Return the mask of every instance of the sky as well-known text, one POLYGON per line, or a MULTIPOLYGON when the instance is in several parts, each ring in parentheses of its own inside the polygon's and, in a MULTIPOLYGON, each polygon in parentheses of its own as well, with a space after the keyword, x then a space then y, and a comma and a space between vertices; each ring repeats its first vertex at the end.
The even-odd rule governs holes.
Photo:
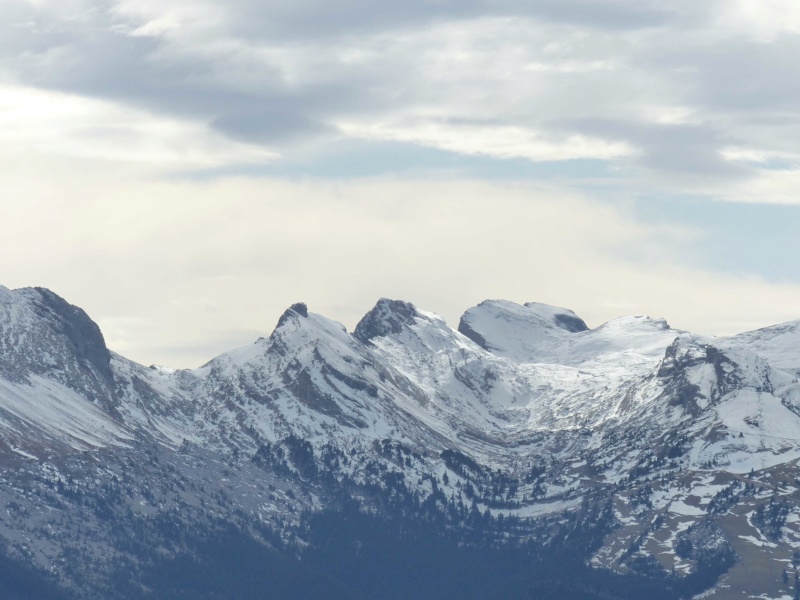
POLYGON ((2 0, 0 9, 0 284, 10 287, 45 286, 86 310, 100 326, 111 349, 141 363, 193 368, 225 351, 270 334, 284 308, 297 301, 352 328, 380 297, 400 298, 444 316, 454 328, 464 310, 488 298, 544 302, 573 309, 592 326, 629 313, 664 317, 675 327, 709 335, 728 335, 800 317, 800 4, 786 0, 525 0, 408 0, 401 2, 350 0, 2 0))

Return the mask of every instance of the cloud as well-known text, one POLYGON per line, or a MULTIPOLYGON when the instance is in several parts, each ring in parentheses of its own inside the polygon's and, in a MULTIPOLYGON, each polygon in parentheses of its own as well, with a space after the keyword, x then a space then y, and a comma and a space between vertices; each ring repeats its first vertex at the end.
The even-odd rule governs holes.
POLYGON ((218 134, 203 125, 191 121, 170 119, 126 106, 73 94, 45 91, 19 86, 0 85, 0 126, 4 132, 0 144, 0 156, 12 157, 26 150, 45 155, 148 164, 163 169, 180 167, 209 168, 233 162, 268 162, 275 155, 255 145, 242 143, 218 134))
POLYGON ((790 206, 800 206, 800 168, 775 170, 765 169, 761 170, 758 176, 746 181, 720 188, 716 186, 706 189, 706 195, 724 201, 768 204, 790 206))
MULTIPOLYGON (((115 13, 146 24, 167 22, 167 25, 153 26, 157 29, 192 24, 207 30, 211 21, 230 35, 259 40, 268 39, 299 39, 304 40, 367 34, 392 29, 424 26, 432 22, 453 21, 486 17, 519 17, 540 19, 560 24, 569 24, 616 31, 661 26, 679 19, 680 11, 652 1, 633 2, 616 0, 540 0, 533 2, 518 0, 411 0, 402 3, 385 1, 345 0, 334 5, 318 0, 301 0, 297 2, 239 0, 221 5, 217 2, 176 0, 162 2, 125 0, 116 4, 115 13)), ((683 8, 691 6, 689 2, 683 2, 683 8)))
POLYGON ((720 27, 732 28, 760 42, 772 42, 782 36, 800 34, 800 7, 790 0, 737 0, 730 3, 727 10, 721 13, 718 18, 720 27))
MULTIPOLYGON (((721 4, 634 2, 628 0, 502 1, 371 3, 353 0, 335 6, 314 0, 293 3, 238 0, 226 3, 178 0, 75 0, 63 4, 14 1, 6 4, 2 69, 16 83, 99 99, 167 119, 185 122, 283 156, 295 156, 323 140, 354 137, 385 141, 402 141, 463 154, 548 161, 602 158, 625 169, 644 168, 639 185, 646 189, 651 173, 660 176, 662 186, 680 173, 720 178, 751 175, 741 165, 728 161, 722 149, 732 144, 755 145, 742 131, 754 131, 747 107, 718 111, 734 95, 729 93, 739 61, 726 61, 715 48, 760 43, 737 38, 720 31, 721 4), (703 42, 712 32, 715 46, 703 42)), ((770 97, 776 98, 789 89, 791 78, 769 78, 770 97)), ((766 62, 756 52, 740 53, 753 73, 766 62)), ((791 138, 759 135, 757 141, 768 151, 791 138)), ((794 56, 788 41, 771 49, 772 60, 794 56)))
POLYGON ((471 123, 419 118, 409 118, 395 122, 362 124, 344 122, 339 124, 340 130, 350 137, 379 141, 401 141, 471 155, 482 155, 498 158, 525 158, 535 161, 560 161, 591 158, 607 160, 631 155, 634 151, 632 147, 623 142, 608 141, 599 136, 594 137, 578 133, 551 134, 531 129, 503 124, 475 122, 471 123))
POLYGON ((788 167, 796 165, 798 78, 793 76, 797 46, 792 8, 777 0, 669 4, 626 0, 539 2, 498 1, 371 3, 353 0, 335 5, 309 0, 294 3, 237 1, 72 0, 64 3, 14 1, 3 4, 2 71, 15 84, 62 91, 179 122, 286 157, 294 157, 327 140, 361 138, 384 142, 401 141, 467 155, 505 159, 523 157, 533 161, 605 160, 626 174, 625 185, 678 192, 704 185, 758 177, 759 167, 732 158, 730 151, 784 156, 788 167))

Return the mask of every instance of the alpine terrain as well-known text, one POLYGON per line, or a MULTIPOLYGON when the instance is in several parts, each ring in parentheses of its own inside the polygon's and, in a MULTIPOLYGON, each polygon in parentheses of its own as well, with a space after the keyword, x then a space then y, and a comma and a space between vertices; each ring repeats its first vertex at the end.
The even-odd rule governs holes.
POLYGON ((662 318, 622 317, 591 330, 573 311, 542 304, 488 300, 466 311, 456 327, 408 302, 380 299, 351 332, 299 303, 287 308, 272 333, 191 371, 141 366, 109 350, 97 325, 84 312, 46 289, 0 290, 0 598, 149 599, 555 599, 800 598, 800 320, 723 339, 674 330, 662 318))

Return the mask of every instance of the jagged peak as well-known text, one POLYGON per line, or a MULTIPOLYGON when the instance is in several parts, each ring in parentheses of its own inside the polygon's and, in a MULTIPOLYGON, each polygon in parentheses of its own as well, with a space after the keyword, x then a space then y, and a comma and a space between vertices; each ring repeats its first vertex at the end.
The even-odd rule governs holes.
POLYGON ((299 317, 306 318, 308 317, 308 308, 306 304, 302 302, 298 302, 293 304, 287 309, 284 312, 280 317, 276 328, 279 328, 290 319, 299 317))
MULTIPOLYGON (((287 308, 281 316, 275 328, 268 338, 261 337, 248 347, 236 349, 226 353, 216 358, 227 357, 235 362, 249 361, 260 356, 264 352, 276 352, 283 355, 295 351, 298 347, 308 343, 339 344, 349 345, 354 343, 345 326, 320 314, 309 312, 306 303, 298 302, 287 308)), ((211 362, 218 360, 214 358, 211 362)))
POLYGON ((404 327, 412 323, 420 314, 416 307, 410 302, 380 298, 376 304, 359 322, 354 331, 353 336, 360 341, 365 343, 374 338, 400 333, 404 327))
POLYGON ((303 317, 308 317, 308 308, 306 304, 302 302, 292 304, 289 309, 295 312, 303 317))

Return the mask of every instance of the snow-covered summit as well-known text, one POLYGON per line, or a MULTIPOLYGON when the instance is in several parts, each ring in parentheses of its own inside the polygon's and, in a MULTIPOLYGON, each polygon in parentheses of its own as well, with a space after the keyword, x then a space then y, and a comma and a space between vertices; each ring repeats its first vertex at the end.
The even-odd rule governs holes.
POLYGON ((404 327, 412 324, 417 317, 421 316, 416 307, 409 302, 380 298, 376 304, 359 322, 356 326, 353 334, 355 338, 365 343, 377 337, 400 333, 404 327))
POLYGON ((665 320, 639 316, 617 318, 591 330, 572 310, 536 303, 518 304, 502 300, 488 300, 465 312, 459 324, 459 331, 491 353, 519 362, 579 365, 601 360, 622 363, 628 362, 622 355, 658 360, 677 333, 671 329, 665 320))
POLYGON ((752 331, 739 334, 728 339, 729 344, 733 347, 744 348, 752 351, 762 356, 770 362, 773 366, 790 371, 796 374, 800 374, 800 327, 800 319, 752 331))
POLYGON ((529 303, 521 305, 505 300, 487 300, 468 310, 461 316, 458 331, 485 349, 499 355, 522 361, 537 362, 552 346, 560 344, 572 334, 588 330, 586 324, 571 310, 538 303, 529 303))

